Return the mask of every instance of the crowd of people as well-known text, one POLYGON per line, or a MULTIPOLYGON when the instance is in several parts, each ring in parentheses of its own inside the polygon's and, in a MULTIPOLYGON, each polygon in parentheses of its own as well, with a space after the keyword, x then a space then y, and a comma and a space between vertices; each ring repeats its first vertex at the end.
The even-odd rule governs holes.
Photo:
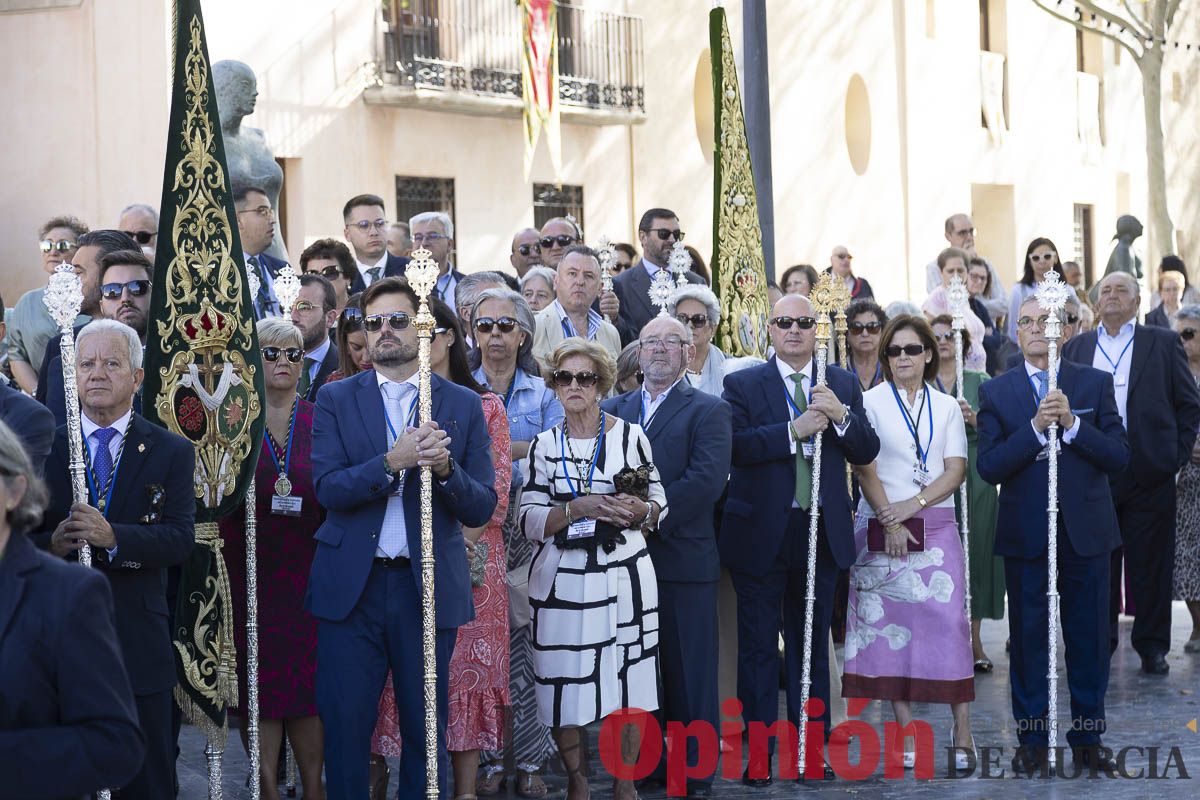
MULTIPOLYGON (((547 796, 546 766, 561 759, 571 800, 590 796, 586 727, 630 707, 720 731, 719 652, 736 653, 736 698, 743 723, 775 724, 782 685, 789 721, 800 722, 809 562, 816 563, 811 637, 813 714, 829 737, 843 697, 888 700, 900 726, 913 722, 913 703, 946 703, 954 721, 945 743, 961 767, 974 749, 970 706, 999 655, 984 652, 980 625, 1007 616, 1016 770, 1047 765, 1047 497, 1049 447, 1058 448, 1058 559, 1071 716, 1065 735, 1077 763, 1109 770, 1104 705, 1120 610, 1133 617, 1131 642, 1147 675, 1168 674, 1172 599, 1186 601, 1194 629, 1183 650, 1200 654, 1200 313, 1183 261, 1165 258, 1144 324, 1141 286, 1130 273, 1112 272, 1090 287, 1048 238, 1029 242, 1020 280, 1010 288, 975 246, 973 221, 961 212, 945 220, 946 247, 928 264, 925 301, 883 303, 840 244, 824 269, 850 291, 847 340, 834 344, 823 384, 815 374, 816 322, 809 295, 823 275, 810 264, 792 266, 770 287, 769 358, 732 357, 713 340, 724 310, 699 252, 665 308, 654 306, 648 288, 684 235, 676 213, 653 207, 640 217, 637 246, 617 244, 608 289, 598 253, 569 216, 516 232, 505 268, 462 273, 454 262, 454 223, 439 211, 390 222, 382 198, 360 194, 343 206, 344 240, 320 238, 299 254, 300 298, 285 310, 276 295, 275 214, 264 191, 249 186, 233 196, 245 262, 261 279, 253 303, 265 380, 265 434, 255 467, 261 794, 278 798, 277 768, 286 743, 295 754, 305 798, 420 797, 426 784, 419 468, 432 470, 436 628, 438 772, 442 796, 547 796), (404 277, 413 247, 425 248, 440 269, 432 297, 432 420, 417 418, 417 296, 404 277), (1047 323, 1035 289, 1052 269, 1074 289, 1061 315, 1060 369, 1050 390, 1047 323), (947 291, 956 277, 968 286, 970 310, 956 333, 947 291), (809 523, 819 508, 816 553, 810 553, 809 523), (955 369, 959 337, 966 368, 955 369)), ((59 334, 36 289, 21 297, 9 319, 0 409, 0 760, 14 796, 59 797, 116 787, 127 800, 172 797, 180 718, 170 630, 179 570, 194 546, 193 445, 139 415, 158 218, 151 207, 129 206, 115 229, 93 231, 73 216, 50 219, 39 231, 43 270, 74 264, 85 295, 76 327, 76 370, 90 503, 74 503, 59 334), (69 565, 87 545, 95 571, 69 565), (66 747, 77 770, 55 769, 66 747)), ((220 522, 221 549, 229 569, 239 684, 246 685, 246 520, 240 511, 220 522)), ((666 784, 668 748, 687 746, 687 764, 699 762, 698 741, 666 741, 659 764, 640 782, 613 778, 614 797, 629 800, 645 785, 666 784)), ((772 767, 773 744, 748 756, 742 783, 764 788, 787 770, 772 767)), ((619 757, 632 766, 645 745, 633 724, 620 730, 619 757)), ((799 772, 835 779, 818 746, 799 772)), ((713 775, 688 778, 688 797, 711 796, 713 775)), ((903 739, 903 767, 916 765, 915 740, 903 739)))

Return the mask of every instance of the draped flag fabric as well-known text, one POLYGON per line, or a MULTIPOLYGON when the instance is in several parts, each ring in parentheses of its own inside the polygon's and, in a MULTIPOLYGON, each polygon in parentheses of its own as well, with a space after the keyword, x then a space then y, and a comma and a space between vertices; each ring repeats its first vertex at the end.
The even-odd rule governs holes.
POLYGON ((522 11, 522 88, 525 137, 524 170, 525 178, 529 178, 540 132, 544 128, 556 181, 561 185, 561 154, 558 63, 557 8, 553 0, 518 0, 522 11))
POLYGON ((228 576, 220 549, 217 520, 239 507, 254 471, 263 433, 263 372, 234 208, 199 0, 174 0, 172 97, 149 328, 145 355, 144 414, 150 420, 192 441, 196 448, 194 493, 197 504, 196 547, 182 569, 173 630, 178 679, 176 696, 187 717, 213 740, 224 743, 227 708, 238 701, 228 576))
POLYGON ((710 13, 710 39, 714 108, 714 154, 713 253, 711 266, 714 290, 720 299, 723 311, 716 336, 718 346, 728 355, 765 357, 768 345, 767 322, 769 308, 756 193, 733 52, 723 7, 716 7, 710 13))

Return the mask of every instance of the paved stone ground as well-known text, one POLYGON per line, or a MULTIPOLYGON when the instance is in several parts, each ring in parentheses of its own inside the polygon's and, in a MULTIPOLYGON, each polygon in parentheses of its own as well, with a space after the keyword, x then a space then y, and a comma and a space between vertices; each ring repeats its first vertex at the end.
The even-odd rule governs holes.
MULTIPOLYGON (((916 781, 910 773, 903 781, 886 781, 879 775, 863 781, 838 780, 815 788, 777 781, 769 790, 752 790, 735 781, 717 780, 713 796, 724 798, 830 797, 869 800, 876 798, 922 798, 951 795, 963 798, 1027 797, 1160 798, 1200 798, 1200 733, 1194 733, 1186 726, 1200 715, 1200 655, 1182 653, 1182 646, 1190 632, 1190 619, 1182 603, 1174 604, 1173 650, 1168 659, 1172 672, 1165 678, 1146 676, 1139 672, 1139 660, 1128 644, 1131 620, 1122 619, 1122 646, 1115 656, 1107 700, 1108 731, 1104 743, 1113 748, 1158 747, 1158 771, 1163 773, 1171 747, 1179 750, 1165 780, 1095 778, 1014 779, 1011 774, 1002 779, 948 779, 942 756, 934 780, 916 781)), ((977 699, 972 708, 974 735, 978 747, 1004 748, 993 771, 1007 770, 1017 739, 1009 707, 1008 662, 1004 651, 1007 623, 989 622, 983 626, 985 648, 996 664, 995 671, 976 680, 977 699)), ((181 737, 180 800, 205 800, 208 796, 203 737, 193 728, 185 727, 181 737)), ((237 800, 250 797, 245 782, 249 765, 240 742, 232 737, 224 762, 224 798, 237 800)), ((946 745, 950 722, 948 707, 915 705, 915 716, 932 724, 938 748, 946 745)), ((879 730, 892 713, 876 701, 861 715, 879 730)), ((1127 771, 1150 771, 1149 751, 1127 755, 1127 771)), ((611 781, 598 779, 593 782, 594 797, 611 797, 611 781)), ((1065 679, 1060 684, 1060 719, 1070 718, 1065 679)), ((551 798, 563 798, 565 784, 559 776, 550 775, 551 798)), ((665 797, 661 792, 644 794, 647 799, 665 797)), ((601 770, 597 759, 593 757, 594 769, 601 770)))

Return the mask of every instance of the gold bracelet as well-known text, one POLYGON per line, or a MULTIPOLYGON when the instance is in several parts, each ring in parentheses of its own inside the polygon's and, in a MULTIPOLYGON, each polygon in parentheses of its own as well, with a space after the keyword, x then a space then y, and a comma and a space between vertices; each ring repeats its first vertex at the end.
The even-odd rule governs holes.
POLYGON ((568 527, 573 523, 573 519, 570 510, 570 500, 568 500, 564 506, 564 510, 568 527))
POLYGON ((927 508, 927 501, 920 492, 916 497, 916 498, 920 505, 922 509, 927 508))

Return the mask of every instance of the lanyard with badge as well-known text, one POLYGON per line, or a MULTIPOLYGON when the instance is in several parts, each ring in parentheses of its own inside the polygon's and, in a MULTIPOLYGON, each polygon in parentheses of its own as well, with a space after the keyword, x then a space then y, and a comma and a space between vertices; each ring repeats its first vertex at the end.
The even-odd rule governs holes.
MULTIPOLYGON (((587 462, 577 458, 565 434, 565 421, 560 427, 560 451, 564 461, 564 476, 573 498, 578 498, 580 494, 590 495, 594 475, 598 462, 599 455, 603 448, 605 437, 605 413, 601 411, 600 416, 599 429, 593 443, 593 449, 585 478, 579 464, 587 462), (578 491, 565 462, 569 459, 580 474, 578 491)), ((589 538, 595 535, 596 520, 584 517, 571 521, 566 538, 572 540, 589 538)))
POLYGON ((1118 375, 1123 358, 1130 349, 1133 343, 1132 335, 1129 340, 1119 354, 1115 362, 1113 360, 1097 339, 1096 347, 1112 368, 1115 387, 1122 387, 1126 385, 1127 376, 1123 375, 1118 375))
POLYGON ((108 514, 125 443, 125 437, 122 436, 116 455, 113 461, 113 468, 104 487, 99 487, 93 467, 93 460, 91 456, 91 448, 88 442, 88 437, 83 437, 87 467, 85 474, 90 495, 95 501, 95 506, 107 520, 108 514))
POLYGON ((932 482, 927 464, 927 460, 932 447, 933 431, 932 402, 929 401, 929 387, 922 387, 922 394, 921 405, 914 418, 901 398, 894 384, 890 384, 895 401, 901 412, 913 441, 912 448, 915 452, 913 484, 924 489, 932 482), (922 412, 928 409, 929 432, 925 447, 921 448, 919 430, 922 412))
MULTIPOLYGON (((405 417, 405 429, 415 426, 419 397, 419 393, 411 402, 405 417)), ((399 437, 385 403, 384 412, 385 420, 389 434, 388 445, 390 449, 399 437)), ((406 472, 401 471, 398 477, 395 491, 393 493, 398 495, 403 493, 406 472)))
MULTIPOLYGON (((814 436, 810 436, 801 442, 803 456, 807 459, 811 460, 814 456, 815 451, 814 442, 814 436)), ((794 414, 793 420, 801 416, 804 412, 796 403, 791 393, 785 390, 785 398, 789 407, 794 414)), ((813 394, 811 385, 808 394, 808 405, 811 406, 813 394)))
POLYGON ((296 517, 301 515, 302 496, 292 494, 293 485, 288 476, 290 472, 290 465, 293 449, 298 403, 298 398, 293 403, 289 424, 286 447, 281 462, 280 453, 281 448, 268 430, 264 444, 271 456, 278 476, 274 486, 274 493, 271 499, 271 514, 296 517))

